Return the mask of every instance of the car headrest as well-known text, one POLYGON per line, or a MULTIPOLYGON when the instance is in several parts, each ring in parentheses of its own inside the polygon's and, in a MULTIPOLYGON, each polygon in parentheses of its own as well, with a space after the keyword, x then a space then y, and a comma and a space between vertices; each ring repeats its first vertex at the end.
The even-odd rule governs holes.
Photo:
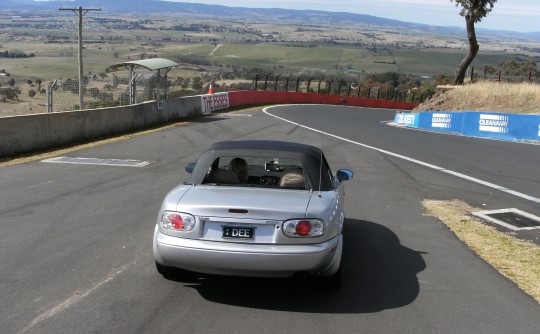
POLYGON ((213 183, 224 184, 238 184, 239 180, 237 175, 234 171, 217 169, 212 171, 209 177, 209 182, 213 183))
POLYGON ((291 188, 300 188, 304 189, 305 187, 304 175, 301 169, 287 169, 282 172, 282 175, 279 183, 280 187, 291 188))

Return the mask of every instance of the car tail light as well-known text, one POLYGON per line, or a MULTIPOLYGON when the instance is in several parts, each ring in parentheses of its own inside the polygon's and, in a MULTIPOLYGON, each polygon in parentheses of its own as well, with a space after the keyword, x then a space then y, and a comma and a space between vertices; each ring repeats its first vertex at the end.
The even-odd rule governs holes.
POLYGON ((300 236, 308 236, 312 229, 312 226, 310 222, 305 220, 304 220, 297 222, 295 229, 295 233, 300 236))
POLYGON ((318 219, 300 219, 296 220, 290 220, 286 221, 283 225, 283 232, 286 236, 291 237, 295 237, 299 238, 306 237, 318 237, 324 235, 324 222, 318 219))
POLYGON ((190 231, 194 228, 196 220, 193 216, 188 214, 176 212, 165 211, 162 216, 161 221, 161 227, 171 230, 176 231, 190 231))

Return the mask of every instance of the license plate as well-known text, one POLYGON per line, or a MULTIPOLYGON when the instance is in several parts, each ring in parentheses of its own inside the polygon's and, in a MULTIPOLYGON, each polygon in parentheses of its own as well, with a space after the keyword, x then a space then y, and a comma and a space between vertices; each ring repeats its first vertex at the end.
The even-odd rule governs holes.
POLYGON ((223 232, 222 237, 224 238, 237 239, 253 239, 254 237, 255 228, 251 227, 245 227, 227 226, 223 226, 223 232))

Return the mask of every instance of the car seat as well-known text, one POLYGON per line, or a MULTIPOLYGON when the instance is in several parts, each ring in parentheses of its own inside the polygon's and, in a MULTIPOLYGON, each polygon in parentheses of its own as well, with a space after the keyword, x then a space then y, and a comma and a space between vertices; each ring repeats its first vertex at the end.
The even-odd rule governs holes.
POLYGON ((304 189, 305 187, 305 183, 304 176, 302 170, 303 169, 287 169, 282 172, 281 178, 279 184, 280 187, 289 188, 300 188, 304 189))

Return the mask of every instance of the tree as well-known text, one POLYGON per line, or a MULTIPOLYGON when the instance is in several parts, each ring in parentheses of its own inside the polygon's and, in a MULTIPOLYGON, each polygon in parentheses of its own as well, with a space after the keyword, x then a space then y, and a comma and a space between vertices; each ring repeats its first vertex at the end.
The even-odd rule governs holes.
POLYGON ((194 77, 192 81, 192 88, 197 92, 201 91, 203 87, 203 82, 202 78, 198 77, 194 77))
POLYGON ((498 0, 449 0, 456 3, 454 4, 462 7, 460 15, 464 17, 466 22, 466 26, 469 46, 469 50, 467 55, 458 66, 454 79, 454 84, 459 85, 463 84, 466 72, 467 69, 472 62, 479 51, 479 47, 476 36, 475 29, 475 23, 479 22, 490 13, 494 6, 494 3, 498 0))

